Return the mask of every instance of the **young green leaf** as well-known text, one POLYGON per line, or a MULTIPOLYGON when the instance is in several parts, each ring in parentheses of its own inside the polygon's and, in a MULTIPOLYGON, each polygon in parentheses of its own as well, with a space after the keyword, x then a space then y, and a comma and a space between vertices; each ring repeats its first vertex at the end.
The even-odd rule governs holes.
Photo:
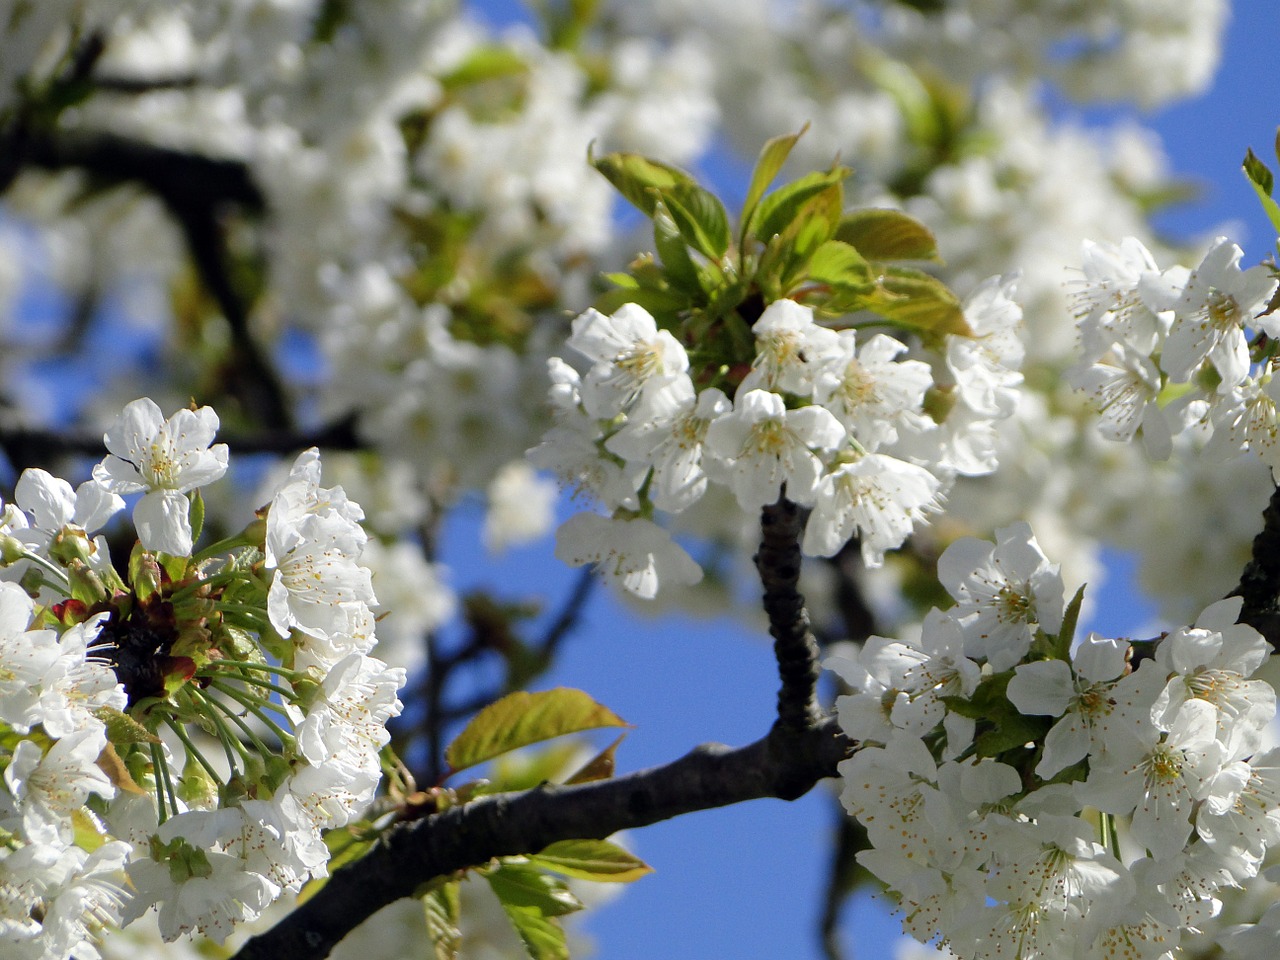
POLYGON ((798 139, 808 130, 807 122, 797 133, 774 137, 767 142, 760 153, 752 173, 746 198, 742 209, 741 220, 744 231, 761 198, 782 167, 798 139))
POLYGON ((808 280, 840 287, 854 287, 868 290, 874 282, 872 270, 867 261, 855 247, 839 240, 831 240, 821 245, 810 259, 808 266, 808 280))
POLYGON ((866 259, 883 261, 902 260, 938 260, 936 241, 931 231, 917 220, 898 210, 870 208, 852 211, 844 215, 836 231, 836 238, 856 248, 866 259))
POLYGON ((730 235, 727 213, 718 198, 696 184, 688 185, 678 185, 672 190, 663 192, 663 197, 682 237, 695 249, 714 263, 718 262, 729 249, 730 235))
POLYGON ((678 187, 697 188, 696 182, 687 174, 675 167, 650 159, 638 154, 618 152, 596 158, 589 155, 589 162, 619 190, 626 199, 648 216, 652 218, 656 200, 678 187))
POLYGON ((803 215, 809 215, 816 209, 827 210, 832 204, 828 202, 817 208, 810 206, 810 202, 815 196, 834 190, 836 213, 835 222, 831 223, 832 234, 842 213, 843 199, 842 184, 850 172, 847 167, 837 166, 831 170, 811 172, 765 196, 758 205, 744 234, 766 243, 775 235, 783 233, 803 215))
POLYGON ((859 306, 879 314, 897 325, 916 331, 927 339, 940 339, 945 333, 971 337, 975 334, 967 323, 959 300, 942 282, 924 272, 898 267, 888 267, 881 276, 879 285, 863 298, 859 306))
POLYGON ((485 870, 483 874, 495 894, 504 905, 533 910, 546 917, 560 916, 583 909, 583 903, 570 892, 565 881, 548 875, 522 858, 509 858, 501 861, 497 868, 485 870))
POLYGON ((1257 158, 1250 148, 1247 152, 1243 165, 1245 174, 1256 193, 1274 229, 1280 234, 1280 207, 1271 195, 1274 184, 1273 175, 1267 166, 1257 158))
POLYGON ((560 841, 529 857, 530 863, 571 877, 600 882, 631 882, 652 872, 652 868, 623 848, 606 840, 585 839, 560 841))
POLYGON ((697 266, 688 252, 688 238, 683 235, 672 212, 664 201, 657 200, 653 214, 654 236, 657 255, 661 260, 664 272, 671 285, 687 293, 701 293, 701 286, 697 266))
POLYGON ((427 931, 432 943, 434 960, 457 960, 462 937, 459 926, 460 912, 460 891, 458 881, 449 881, 421 896, 427 931))
POLYGON ((563 929, 553 917, 547 917, 532 909, 514 906, 501 901, 502 907, 532 960, 570 960, 566 939, 563 929))
POLYGON ((517 691, 484 708, 447 748, 445 756, 453 772, 469 768, 515 749, 566 734, 605 727, 627 727, 627 723, 607 708, 599 704, 584 692, 569 688, 556 688, 548 691, 536 692, 517 691))

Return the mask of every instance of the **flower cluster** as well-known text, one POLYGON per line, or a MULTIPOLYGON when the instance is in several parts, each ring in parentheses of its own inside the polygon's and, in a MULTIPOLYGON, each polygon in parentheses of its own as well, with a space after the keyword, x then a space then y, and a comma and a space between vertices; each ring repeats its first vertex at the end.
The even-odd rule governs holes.
POLYGON ((634 594, 652 598, 661 582, 694 583, 702 574, 695 562, 652 519, 655 510, 678 515, 701 500, 712 483, 729 489, 741 509, 751 514, 782 496, 811 509, 801 548, 810 556, 832 556, 856 536, 867 564, 879 566, 886 551, 899 547, 918 523, 937 508, 954 476, 988 474, 995 466, 994 424, 1014 412, 1022 350, 1017 334, 1021 316, 1008 283, 995 278, 979 288, 964 307, 974 337, 948 335, 944 354, 930 363, 911 355, 909 345, 886 334, 831 329, 816 322, 811 308, 787 298, 770 303, 751 327, 753 353, 735 365, 692 361, 688 346, 636 303, 625 304, 609 317, 592 308, 575 319, 569 344, 591 364, 583 375, 555 357, 550 364, 555 422, 529 457, 611 511, 611 518, 584 513, 571 518, 559 531, 556 555, 573 566, 593 562, 634 594))
POLYGON ((904 929, 924 942, 938 938, 963 958, 1160 957, 1177 948, 1183 930, 1203 928, 1221 911, 1221 892, 1257 878, 1267 849, 1280 838, 1280 750, 1262 752, 1265 727, 1276 715, 1276 694, 1268 683, 1251 677, 1270 654, 1266 641, 1251 627, 1239 624, 1240 598, 1217 601, 1190 626, 1171 631, 1134 670, 1129 642, 1090 634, 1072 649, 1071 637, 1080 597, 1066 605, 1062 580, 1024 523, 999 531, 995 545, 972 539, 957 541, 939 559, 939 576, 956 606, 930 614, 917 641, 871 638, 854 658, 832 657, 827 663, 858 691, 837 701, 840 724, 861 749, 841 764, 843 804, 866 828, 872 847, 858 859, 890 888, 902 912, 904 929))
POLYGON ((325 873, 328 854, 321 831, 346 824, 368 806, 381 779, 387 720, 399 713, 404 673, 369 655, 375 641, 369 572, 360 566, 362 510, 338 487, 323 488, 317 452, 303 452, 271 501, 242 532, 193 554, 203 518, 199 488, 226 472, 227 447, 211 444, 219 422, 212 409, 183 410, 166 419, 151 400, 131 402, 105 436, 110 454, 78 490, 42 471, 27 470, 0 519, 0 768, 0 953, 23 958, 94 957, 101 933, 155 908, 166 940, 194 930, 223 940, 236 922, 254 919, 283 892, 325 873), (139 538, 122 577, 111 563, 104 538, 89 535, 125 506, 120 494, 140 494, 131 508, 139 538))
POLYGON ((1170 456, 1173 435, 1196 425, 1209 435, 1207 452, 1225 459, 1252 448, 1274 470, 1280 466, 1280 414, 1274 338, 1280 331, 1280 316, 1270 311, 1278 283, 1272 269, 1262 265, 1240 270, 1241 248, 1220 236, 1193 271, 1176 266, 1162 272, 1144 246, 1132 236, 1119 244, 1085 243, 1083 281, 1078 285, 1077 300, 1083 358, 1070 377, 1077 387, 1089 393, 1101 415, 1100 430, 1110 439, 1129 440, 1140 432, 1149 454, 1161 460, 1170 456))

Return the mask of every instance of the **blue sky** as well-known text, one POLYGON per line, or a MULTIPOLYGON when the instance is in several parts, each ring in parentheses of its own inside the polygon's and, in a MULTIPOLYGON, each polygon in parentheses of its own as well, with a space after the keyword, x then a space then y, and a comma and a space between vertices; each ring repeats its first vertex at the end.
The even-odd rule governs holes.
MULTIPOLYGON (((830 797, 821 789, 796 802, 762 801, 685 817, 635 833, 633 846, 657 870, 587 917, 586 926, 604 960, 785 957, 789 960, 815 960, 821 955, 815 930, 834 820, 830 797)), ((549 683, 582 687, 636 726, 618 752, 620 771, 670 761, 701 741, 716 740, 736 745, 760 737, 768 727, 776 684, 768 640, 742 624, 677 617, 638 618, 601 592, 589 607, 549 683)), ((1246 262, 1256 262, 1274 248, 1269 226, 1239 167, 1248 146, 1275 167, 1272 143, 1280 112, 1274 57, 1280 6, 1249 0, 1237 5, 1217 82, 1206 95, 1142 119, 1161 133, 1173 167, 1202 186, 1200 200, 1161 217, 1161 228, 1183 238, 1210 237, 1220 225, 1245 248, 1246 262)), ((544 552, 518 552, 500 567, 470 567, 468 559, 484 556, 478 544, 463 543, 453 561, 459 587, 475 576, 493 582, 541 584, 551 580, 562 593, 571 587, 572 573, 546 570, 544 552)), ((882 958, 898 937, 897 926, 878 905, 858 898, 845 909, 842 938, 849 957, 882 958)), ((1143 623, 1149 613, 1131 588, 1125 558, 1113 557, 1110 582, 1100 593, 1094 627, 1118 635, 1143 623)), ((498 23, 520 11, 519 3, 500 0, 470 4, 498 23)), ((1116 109, 1073 113, 1084 124, 1116 116, 1116 109)))

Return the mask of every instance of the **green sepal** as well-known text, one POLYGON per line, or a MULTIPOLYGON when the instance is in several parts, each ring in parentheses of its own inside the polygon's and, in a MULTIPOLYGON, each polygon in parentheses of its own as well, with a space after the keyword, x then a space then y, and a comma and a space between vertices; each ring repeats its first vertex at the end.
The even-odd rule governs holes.
POLYGON ((191 531, 192 544, 198 541, 203 530, 206 512, 205 502, 199 489, 195 489, 191 495, 189 509, 189 520, 191 531))
POLYGON ((1066 607, 1060 629, 1052 644, 1052 653, 1055 658, 1069 662, 1071 650, 1077 628, 1085 590, 1087 585, 1081 586, 1066 607))
POLYGON ((547 691, 536 692, 516 691, 482 709, 446 749, 445 757, 453 772, 466 769, 518 748, 567 734, 604 727, 629 727, 624 720, 580 690, 562 687, 547 691))
POLYGON ((623 848, 607 840, 585 839, 560 841, 527 858, 531 864, 571 877, 598 882, 631 882, 653 872, 652 868, 623 848))
POLYGON ((835 238, 855 247, 866 259, 884 261, 907 260, 939 260, 934 234, 919 221, 896 209, 866 208, 845 213, 837 229, 835 238))
POLYGON ((104 723, 108 741, 118 746, 140 743, 159 744, 161 739, 132 716, 109 706, 104 706, 94 711, 94 716, 104 723))

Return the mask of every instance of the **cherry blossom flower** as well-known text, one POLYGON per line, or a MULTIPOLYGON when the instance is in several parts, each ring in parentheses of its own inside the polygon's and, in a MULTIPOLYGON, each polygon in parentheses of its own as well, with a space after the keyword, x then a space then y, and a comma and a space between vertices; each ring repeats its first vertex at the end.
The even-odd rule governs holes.
POLYGON ((683 346, 667 330, 659 330, 652 315, 637 303, 626 303, 609 317, 591 308, 575 319, 568 344, 594 363, 582 382, 582 402, 587 412, 594 418, 610 419, 631 404, 650 383, 659 384, 688 370, 688 359, 683 346))
POLYGON ((1163 349, 1162 364, 1173 381, 1186 382, 1201 362, 1208 358, 1220 376, 1224 390, 1239 384, 1249 372, 1249 359, 1244 330, 1266 306, 1278 285, 1265 266, 1257 266, 1241 271, 1238 264, 1243 255, 1241 248, 1226 238, 1220 236, 1191 274, 1181 298, 1174 308, 1175 317, 1163 349))
POLYGON ((845 430, 830 412, 820 407, 809 406, 789 411, 780 395, 762 390, 751 390, 736 397, 733 411, 715 420, 707 429, 706 448, 724 464, 732 488, 740 506, 745 510, 753 511, 778 499, 785 484, 788 499, 806 505, 813 503, 823 466, 813 450, 828 452, 837 448, 845 439, 845 430))
POLYGON ((761 390, 807 396, 812 392, 815 374, 827 362, 835 357, 839 348, 838 333, 814 323, 813 309, 786 298, 770 303, 752 326, 757 352, 750 371, 739 387, 740 391, 761 390))
POLYGON ((985 657, 996 671, 1012 668, 1027 650, 1031 642, 1034 624, 1053 634, 1061 625, 1064 606, 1064 589, 1058 566, 1047 561, 1027 523, 1021 521, 997 531, 995 544, 965 537, 950 545, 938 560, 938 579, 957 602, 954 612, 964 626, 970 656, 985 657))
POLYGON ((683 548, 673 541, 668 532, 651 521, 641 518, 628 519, 607 517, 590 513, 579 513, 569 518, 557 531, 555 554, 562 562, 575 567, 590 563, 604 576, 616 582, 628 592, 640 598, 653 599, 661 584, 693 585, 702 579, 702 570, 683 548))
POLYGON ((110 454, 92 470, 94 479, 113 494, 144 493, 133 509, 133 518, 144 549, 185 556, 191 552, 192 540, 187 493, 220 478, 226 472, 228 453, 226 444, 211 444, 220 423, 216 413, 209 407, 179 410, 166 421, 155 402, 146 397, 129 403, 103 437, 110 454))

